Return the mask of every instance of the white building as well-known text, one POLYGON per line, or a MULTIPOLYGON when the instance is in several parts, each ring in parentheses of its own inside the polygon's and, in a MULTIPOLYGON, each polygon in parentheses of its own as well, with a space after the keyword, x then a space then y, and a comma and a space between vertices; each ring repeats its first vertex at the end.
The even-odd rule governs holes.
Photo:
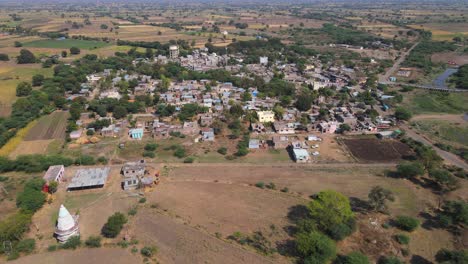
POLYGON ((171 59, 175 59, 179 57, 179 47, 175 45, 171 45, 169 48, 170 57, 171 59))
POLYGON ((265 65, 269 64, 268 63, 268 57, 260 57, 259 60, 260 64, 265 65))
POLYGON ((274 122, 275 120, 275 115, 273 111, 257 111, 257 115, 259 119, 259 122, 264 123, 274 122))
POLYGON ((75 236, 79 236, 78 216, 72 216, 66 208, 62 205, 60 207, 59 214, 55 231, 55 235, 57 239, 60 243, 64 243, 68 241, 71 237, 75 236))

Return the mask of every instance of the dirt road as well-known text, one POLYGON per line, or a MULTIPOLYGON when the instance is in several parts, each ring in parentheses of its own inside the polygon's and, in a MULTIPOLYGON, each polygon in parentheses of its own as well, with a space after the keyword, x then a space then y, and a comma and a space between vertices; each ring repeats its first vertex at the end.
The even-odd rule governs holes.
POLYGON ((409 49, 400 56, 395 62, 391 68, 387 70, 385 74, 380 76, 379 78, 379 82, 383 83, 388 81, 390 76, 400 68, 400 66, 404 61, 409 54, 419 43, 420 42, 417 42, 409 49))
POLYGON ((433 144, 430 140, 423 136, 417 133, 405 124, 401 124, 400 127, 406 131, 406 135, 426 145, 431 146, 432 146, 437 153, 437 154, 443 158, 445 162, 459 167, 465 169, 463 170, 468 170, 468 164, 466 163, 457 156, 456 155, 438 148, 435 146, 433 144))

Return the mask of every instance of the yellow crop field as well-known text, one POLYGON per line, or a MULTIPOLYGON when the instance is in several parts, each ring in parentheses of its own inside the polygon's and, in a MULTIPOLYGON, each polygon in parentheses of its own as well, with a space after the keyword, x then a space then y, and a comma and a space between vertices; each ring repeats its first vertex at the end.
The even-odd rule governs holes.
POLYGON ((29 130, 33 128, 36 124, 38 120, 35 120, 31 122, 25 127, 20 129, 13 138, 12 138, 1 148, 0 149, 0 156, 7 156, 15 150, 19 144, 23 141, 24 137, 28 134, 29 130))

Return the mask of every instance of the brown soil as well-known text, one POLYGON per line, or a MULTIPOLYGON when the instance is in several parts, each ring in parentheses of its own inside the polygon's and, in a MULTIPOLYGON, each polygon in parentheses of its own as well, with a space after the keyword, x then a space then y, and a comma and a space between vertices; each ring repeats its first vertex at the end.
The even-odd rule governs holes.
POLYGON ((343 140, 346 145, 352 154, 359 160, 363 162, 392 162, 400 160, 406 155, 412 154, 410 147, 405 144, 398 141, 392 140, 382 140, 371 138, 348 138, 343 140))
POLYGON ((25 141, 41 140, 54 139, 63 139, 65 136, 66 124, 67 124, 66 120, 70 113, 61 111, 56 111, 51 114, 47 116, 42 117, 39 121, 28 133, 25 138, 25 141))

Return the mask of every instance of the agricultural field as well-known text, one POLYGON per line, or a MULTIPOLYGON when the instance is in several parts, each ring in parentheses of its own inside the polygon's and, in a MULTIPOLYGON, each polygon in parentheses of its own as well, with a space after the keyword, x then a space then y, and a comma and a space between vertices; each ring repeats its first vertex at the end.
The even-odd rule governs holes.
POLYGON ((9 156, 13 158, 25 154, 42 154, 49 153, 49 145, 54 142, 60 145, 64 143, 65 137, 65 132, 67 121, 69 114, 68 112, 56 111, 51 114, 40 118, 39 120, 35 121, 33 126, 26 133, 22 140, 10 154, 9 156))
POLYGON ((363 137, 353 138, 349 137, 343 139, 344 144, 345 144, 351 153, 358 161, 363 162, 393 162, 401 160, 405 156, 412 154, 410 147, 405 144, 395 140, 380 140, 374 137, 363 137))
POLYGON ((468 22, 460 23, 452 23, 448 22, 446 23, 431 23, 415 25, 410 25, 411 28, 417 29, 421 29, 431 31, 433 36, 432 39, 438 41, 451 41, 454 37, 459 36, 468 37, 468 22))
POLYGON ((24 65, 18 65, 14 64, 11 60, 15 60, 11 57, 9 62, 0 62, 0 116, 6 116, 10 115, 12 103, 16 100, 16 87, 18 83, 25 81, 30 82, 33 75, 38 74, 42 74, 47 77, 52 76, 52 69, 48 68, 41 68, 41 66, 36 64, 24 65))
POLYGON ((96 49, 104 47, 111 45, 110 44, 100 41, 77 40, 73 39, 67 39, 63 40, 37 40, 29 42, 23 43, 23 47, 43 48, 60 49, 68 49, 72 47, 76 47, 82 49, 96 49))

